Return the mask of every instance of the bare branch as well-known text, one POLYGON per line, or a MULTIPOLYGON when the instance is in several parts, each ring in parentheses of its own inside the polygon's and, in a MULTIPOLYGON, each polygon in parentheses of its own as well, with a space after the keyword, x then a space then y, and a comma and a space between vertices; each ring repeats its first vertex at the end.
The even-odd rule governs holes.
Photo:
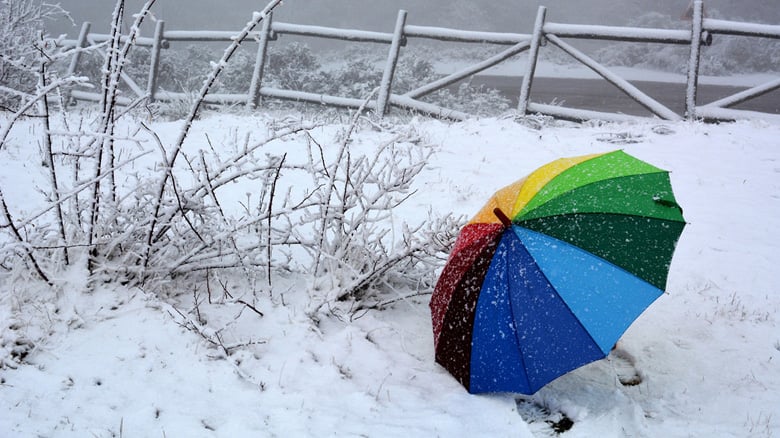
MULTIPOLYGON (((2 189, 0 189, 0 209, 4 218, 7 222, 7 226, 11 229, 13 235, 19 243, 26 244, 25 240, 21 235, 18 227, 14 225, 14 222, 4 197, 2 189)), ((53 283, 44 272, 40 266, 32 251, 25 245, 24 250, 30 262, 39 276, 47 283, 53 287, 53 283)))
MULTIPOLYGON (((273 248, 271 240, 272 236, 272 217, 269 213, 268 217, 267 242, 267 277, 268 285, 272 287, 272 274, 271 270, 272 256, 272 252, 273 248)), ((272 182, 270 191, 268 207, 268 212, 273 212, 273 203, 276 186, 280 176, 282 167, 287 157, 286 152, 282 157, 276 170, 276 173, 272 182)))
MULTIPOLYGON (((234 38, 232 43, 225 51, 220 61, 215 64, 213 69, 201 88, 193 104, 176 141, 175 141, 169 160, 170 166, 174 166, 188 133, 207 94, 226 65, 248 34, 271 12, 280 4, 282 0, 272 0, 260 13, 256 13, 238 35, 234 38)), ((165 174, 161 179, 157 192, 152 218, 147 235, 144 262, 144 266, 147 266, 160 210, 163 195, 168 182, 169 175, 165 174)))

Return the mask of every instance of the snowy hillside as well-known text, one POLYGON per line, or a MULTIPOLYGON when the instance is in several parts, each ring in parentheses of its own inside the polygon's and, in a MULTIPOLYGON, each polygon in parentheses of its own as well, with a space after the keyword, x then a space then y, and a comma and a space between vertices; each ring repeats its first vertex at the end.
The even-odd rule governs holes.
MULTIPOLYGON (((402 222, 421 224, 433 212, 467 216, 476 212, 493 192, 557 157, 621 149, 671 172, 672 183, 688 222, 672 264, 667 291, 639 318, 622 339, 620 354, 578 369, 528 397, 509 394, 470 395, 434 361, 428 290, 381 309, 356 312, 322 303, 322 284, 341 284, 342 278, 313 279, 295 270, 274 273, 272 287, 256 286, 241 269, 212 283, 185 290, 130 287, 108 278, 88 286, 83 268, 64 269, 53 278, 54 287, 0 263, 0 437, 253 437, 257 436, 506 437, 555 436, 557 428, 564 437, 681 436, 771 437, 780 434, 780 284, 777 269, 780 259, 780 126, 756 121, 714 125, 644 121, 630 124, 572 124, 544 119, 504 117, 449 123, 424 119, 397 119, 394 124, 362 121, 352 135, 353 159, 397 141, 432 154, 411 184, 412 194, 385 219, 396 231, 402 222), (620 383, 627 372, 639 377, 628 386, 620 383)), ((40 127, 34 119, 17 123, 0 155, 0 184, 16 217, 23 218, 37 211, 46 200, 38 189, 47 176, 39 155, 40 127)), ((193 158, 201 150, 230 155, 223 147, 262 137, 281 122, 266 116, 232 116, 208 114, 195 122, 184 149, 193 158)), ((318 146, 339 144, 348 125, 331 121, 269 143, 269 149, 293 162, 318 146)), ((263 181, 249 181, 222 187, 225 212, 238 214, 256 200, 263 181)), ((128 152, 153 151, 122 171, 128 180, 153 170, 159 153, 154 142, 121 142, 128 152)), ((169 146, 180 130, 180 122, 154 122, 149 127, 169 146)), ((128 121, 116 130, 117 139, 138 135, 137 122, 128 121)), ((414 294, 409 285, 384 291, 387 298, 414 294)), ((311 176, 300 172, 290 186, 311 184, 311 176)))

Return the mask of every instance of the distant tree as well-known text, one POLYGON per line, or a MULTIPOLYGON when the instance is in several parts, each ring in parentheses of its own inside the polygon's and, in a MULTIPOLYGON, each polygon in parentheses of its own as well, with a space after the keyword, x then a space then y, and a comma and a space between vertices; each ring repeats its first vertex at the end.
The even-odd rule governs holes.
POLYGON ((272 46, 269 50, 266 71, 266 77, 264 81, 278 87, 300 91, 322 92, 321 85, 328 80, 322 72, 320 60, 307 44, 293 43, 278 47, 272 46))
POLYGON ((40 46, 46 20, 59 18, 67 14, 60 6, 33 0, 0 0, 0 87, 0 105, 6 106, 15 100, 12 90, 24 93, 30 93, 35 90, 38 79, 34 61, 40 56, 41 50, 40 46))
MULTIPOLYGON (((608 45, 598 50, 596 56, 601 61, 609 65, 631 66, 664 71, 683 73, 687 66, 689 48, 685 46, 658 44, 616 42, 608 45)), ((682 27, 683 22, 668 15, 656 12, 649 12, 629 20, 628 25, 633 27, 666 29, 682 27)))
MULTIPOLYGON (((711 46, 702 48, 701 74, 724 75, 740 73, 765 72, 777 71, 777 67, 780 63, 780 42, 765 38, 757 38, 716 35, 711 46)), ((670 72, 682 73, 686 71, 689 54, 688 46, 680 45, 637 43, 610 43, 596 52, 596 58, 609 65, 632 66, 670 72)), ((629 21, 629 26, 648 28, 684 28, 690 24, 675 17, 656 12, 648 12, 629 21)), ((720 11, 710 10, 708 16, 722 16, 720 11)))

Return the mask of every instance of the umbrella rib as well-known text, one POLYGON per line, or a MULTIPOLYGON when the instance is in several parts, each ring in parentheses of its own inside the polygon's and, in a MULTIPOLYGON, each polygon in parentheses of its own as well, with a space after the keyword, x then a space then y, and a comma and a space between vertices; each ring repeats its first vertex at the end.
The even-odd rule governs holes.
POLYGON ((560 213, 526 219, 521 219, 513 224, 522 226, 523 223, 525 223, 536 220, 556 218, 561 217, 577 215, 611 215, 629 217, 633 217, 641 219, 656 220, 656 221, 669 222, 688 223, 684 220, 669 219, 646 215, 621 212, 601 211, 587 211, 581 212, 572 212, 560 213))

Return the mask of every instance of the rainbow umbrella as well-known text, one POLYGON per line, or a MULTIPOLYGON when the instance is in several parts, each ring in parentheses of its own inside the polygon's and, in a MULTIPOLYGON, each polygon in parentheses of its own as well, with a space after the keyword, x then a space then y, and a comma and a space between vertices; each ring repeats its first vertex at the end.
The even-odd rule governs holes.
POLYGON ((664 291, 673 252, 685 224, 681 209, 674 198, 668 173, 621 151, 560 159, 543 166, 525 178, 499 190, 461 231, 430 299, 436 358, 469 392, 511 392, 531 394, 563 374, 606 356, 634 320, 664 291))

